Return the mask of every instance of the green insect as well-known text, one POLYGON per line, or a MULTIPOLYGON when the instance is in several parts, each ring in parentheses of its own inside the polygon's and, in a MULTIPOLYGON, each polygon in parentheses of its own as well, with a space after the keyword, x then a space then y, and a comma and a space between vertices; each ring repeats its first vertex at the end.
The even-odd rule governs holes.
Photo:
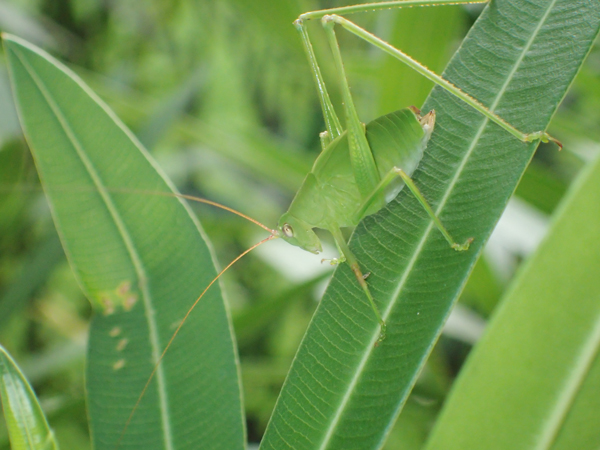
POLYGON ((411 190, 454 250, 463 251, 469 248, 471 237, 461 244, 455 241, 438 218, 410 177, 420 163, 435 124, 435 110, 422 116, 416 108, 406 108, 378 118, 366 125, 360 122, 350 92, 334 28, 336 24, 393 56, 464 101, 523 142, 547 141, 559 142, 543 131, 527 134, 519 131, 461 90, 400 51, 339 15, 395 7, 427 6, 477 2, 462 0, 410 0, 365 4, 318 11, 302 14, 294 24, 301 35, 319 93, 327 130, 321 134, 322 150, 287 211, 279 220, 277 234, 291 244, 313 253, 321 252, 321 244, 313 228, 326 229, 332 234, 341 256, 332 263, 348 262, 367 297, 381 328, 379 340, 385 339, 386 325, 374 301, 358 262, 348 247, 340 229, 342 227, 354 227, 366 216, 377 212, 396 196, 405 185, 411 190), (343 131, 330 99, 304 23, 312 19, 320 19, 328 37, 336 67, 344 104, 344 116, 347 129, 343 131))

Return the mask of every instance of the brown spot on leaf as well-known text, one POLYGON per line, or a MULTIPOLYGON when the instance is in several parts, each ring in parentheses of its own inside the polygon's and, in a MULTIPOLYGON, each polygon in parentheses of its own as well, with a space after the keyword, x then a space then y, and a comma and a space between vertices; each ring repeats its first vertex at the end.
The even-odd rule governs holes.
POLYGON ((104 296, 100 298, 100 302, 101 302, 103 308, 103 312, 105 315, 109 315, 114 314, 115 311, 115 307, 113 301, 109 298, 104 296))
POLYGON ((126 364, 125 359, 121 359, 119 360, 113 364, 113 370, 117 371, 118 370, 122 369, 125 365, 126 364))
POLYGON ((126 311, 130 311, 134 306, 137 302, 138 299, 136 294, 129 294, 124 300, 123 306, 126 311))
POLYGON ((131 282, 129 281, 124 281, 116 288, 117 295, 124 297, 125 296, 130 292, 131 288, 131 282))
POLYGON ((119 341, 116 347, 117 351, 122 351, 126 347, 128 343, 128 339, 124 338, 119 341))
POLYGON ((109 336, 112 337, 116 337, 120 335, 122 331, 120 327, 113 327, 109 332, 109 336))

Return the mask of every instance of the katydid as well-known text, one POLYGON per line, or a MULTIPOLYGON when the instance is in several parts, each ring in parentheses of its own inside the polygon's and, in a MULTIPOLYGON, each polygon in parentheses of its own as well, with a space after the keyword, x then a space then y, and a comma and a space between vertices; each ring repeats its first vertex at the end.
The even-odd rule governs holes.
POLYGON ((321 243, 312 228, 328 229, 335 241, 341 256, 334 263, 348 262, 365 294, 381 326, 379 341, 385 338, 386 325, 374 301, 359 265, 346 242, 339 228, 356 226, 361 219, 377 212, 396 196, 405 185, 412 191, 450 245, 456 251, 466 251, 473 239, 469 238, 462 244, 457 243, 443 225, 410 177, 419 164, 435 125, 435 110, 422 116, 416 108, 406 108, 376 119, 365 127, 360 121, 354 106, 334 29, 336 23, 395 57, 469 104, 488 118, 524 142, 540 141, 560 143, 543 131, 527 134, 520 132, 477 101, 405 54, 339 15, 369 10, 409 6, 431 6, 445 4, 476 3, 472 1, 423 0, 417 1, 410 0, 367 4, 304 13, 294 23, 301 35, 319 93, 327 130, 321 134, 323 149, 296 195, 289 209, 279 220, 278 232, 287 242, 314 253, 321 252, 321 243), (320 18, 324 27, 331 47, 343 98, 345 120, 347 129, 343 131, 328 94, 304 24, 307 20, 320 18))

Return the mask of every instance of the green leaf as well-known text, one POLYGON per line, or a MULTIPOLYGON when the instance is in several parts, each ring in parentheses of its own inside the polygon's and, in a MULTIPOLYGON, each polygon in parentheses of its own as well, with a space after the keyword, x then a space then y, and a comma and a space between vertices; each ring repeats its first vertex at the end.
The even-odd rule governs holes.
POLYGON ((600 159, 575 184, 557 211, 546 239, 515 280, 500 308, 491 321, 487 332, 471 354, 456 383, 428 444, 428 449, 479 449, 484 441, 486 449, 528 448, 545 449, 597 449, 600 445, 600 343, 600 279, 597 275, 600 268, 600 238, 596 224, 600 223, 600 159))
POLYGON ((242 415, 237 360, 228 315, 218 285, 211 288, 190 317, 170 349, 123 435, 126 422, 158 358, 188 309, 216 274, 210 249, 204 241, 202 229, 186 205, 172 198, 173 188, 146 152, 124 126, 75 74, 47 54, 18 38, 5 35, 4 40, 19 115, 38 168, 64 248, 77 279, 96 312, 90 331, 87 376, 88 403, 94 448, 114 448, 120 439, 119 449, 197 447, 206 442, 213 442, 213 448, 243 449, 245 429, 242 415), (140 191, 164 195, 139 195, 140 191))
MULTIPOLYGON (((425 112, 434 108, 438 112, 436 130, 414 179, 458 243, 472 236, 475 241, 468 252, 457 253, 451 250, 414 197, 406 189, 382 212, 363 221, 354 234, 351 245, 365 272, 370 272, 368 282, 387 323, 387 339, 376 347, 378 325, 350 269, 345 264, 339 267, 313 319, 296 357, 261 445, 262 449, 364 449, 380 448, 407 398, 483 246, 500 216, 537 146, 523 144, 442 89, 435 89, 423 108, 425 112)), ((581 65, 599 31, 600 3, 587 0, 549 0, 521 1, 497 0, 488 5, 446 70, 445 77, 482 102, 518 128, 530 133, 545 128, 581 65)))
POLYGON ((4 348, 0 345, 0 396, 9 433, 12 450, 45 450, 58 449, 58 445, 48 424, 45 416, 31 387, 15 362, 4 348))

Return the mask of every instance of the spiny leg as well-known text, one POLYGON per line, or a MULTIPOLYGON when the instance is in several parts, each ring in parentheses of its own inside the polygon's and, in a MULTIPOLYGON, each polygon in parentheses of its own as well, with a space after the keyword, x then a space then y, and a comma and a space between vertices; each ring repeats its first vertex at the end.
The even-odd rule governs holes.
MULTIPOLYGON (((335 23, 340 25, 352 33, 379 48, 407 65, 428 79, 462 100, 473 108, 520 140, 525 143, 538 141, 547 142, 553 142, 562 148, 562 143, 544 131, 539 131, 531 133, 524 133, 512 126, 481 103, 448 81, 435 73, 406 54, 391 45, 350 21, 337 15, 325 15, 321 17, 324 25, 335 23)), ((419 6, 434 5, 447 3, 451 2, 429 2, 424 0, 420 2, 410 2, 419 6)), ((461 0, 453 3, 468 3, 461 0)))
POLYGON ((339 15, 344 15, 382 10, 387 9, 413 7, 435 6, 465 4, 486 3, 490 0, 394 0, 380 2, 366 3, 307 12, 300 15, 298 20, 305 21, 315 19, 320 19, 326 15, 336 14, 339 15))
POLYGON ((469 238, 462 244, 457 243, 452 237, 435 213, 423 195, 408 174, 398 167, 393 167, 382 180, 376 188, 362 205, 359 211, 359 215, 364 215, 373 201, 384 195, 386 187, 397 177, 401 177, 404 182, 423 207, 433 221, 435 225, 453 249, 457 251, 467 251, 474 238, 469 238))
POLYGON ((386 324, 376 305, 365 280, 365 277, 361 270, 356 258, 350 250, 339 228, 333 228, 329 230, 333 236, 337 246, 341 253, 341 259, 345 259, 348 263, 364 293, 366 295, 370 305, 380 325, 380 334, 378 340, 379 343, 386 338, 386 324))

